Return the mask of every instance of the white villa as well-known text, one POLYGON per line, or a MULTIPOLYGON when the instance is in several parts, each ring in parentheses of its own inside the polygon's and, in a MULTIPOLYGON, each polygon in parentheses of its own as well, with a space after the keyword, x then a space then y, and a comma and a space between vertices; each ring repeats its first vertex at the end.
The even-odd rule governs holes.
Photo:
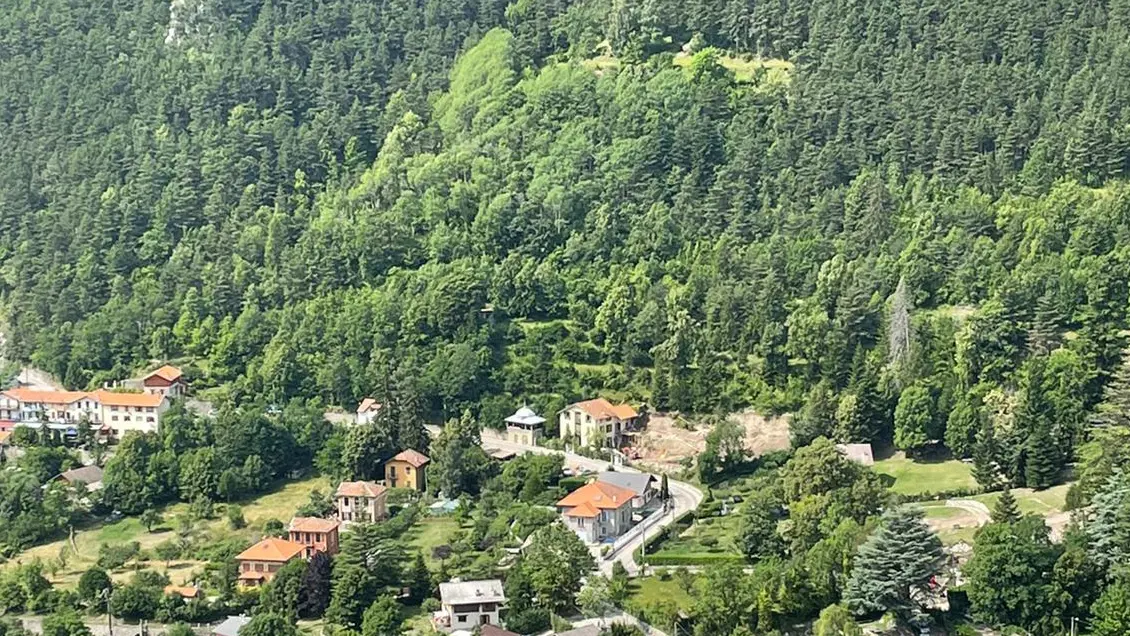
POLYGON ((567 440, 572 440, 583 447, 620 448, 624 435, 635 423, 639 415, 635 409, 626 404, 613 405, 602 397, 572 404, 559 413, 560 438, 567 440))
POLYGON ((433 621, 436 627, 444 631, 463 630, 472 630, 475 626, 500 624, 500 611, 505 607, 506 599, 501 580, 491 579, 489 580, 467 581, 456 580, 439 584, 442 609, 433 614, 433 621))

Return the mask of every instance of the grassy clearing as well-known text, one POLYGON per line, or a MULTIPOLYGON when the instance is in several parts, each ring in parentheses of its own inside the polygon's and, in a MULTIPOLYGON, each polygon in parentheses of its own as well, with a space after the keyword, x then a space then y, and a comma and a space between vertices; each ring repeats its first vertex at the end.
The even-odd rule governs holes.
MULTIPOLYGON (((51 582, 59 587, 72 587, 84 571, 96 565, 100 544, 122 544, 137 540, 143 553, 150 552, 158 543, 178 537, 173 530, 176 518, 188 512, 188 504, 178 503, 160 509, 163 520, 151 533, 134 517, 127 517, 113 523, 97 524, 76 530, 73 545, 65 538, 31 548, 5 563, 0 568, 10 567, 38 559, 47 564, 58 564, 60 554, 66 553, 65 562, 52 573, 48 571, 51 582)), ((272 518, 287 522, 299 506, 307 502, 312 491, 317 490, 327 493, 329 489, 328 479, 320 477, 285 483, 265 495, 240 503, 247 526, 239 530, 230 529, 224 516, 224 506, 216 506, 214 519, 195 522, 192 535, 200 542, 217 543, 235 538, 253 541, 261 537, 264 524, 272 518)), ((173 561, 168 566, 154 557, 150 560, 132 564, 111 573, 112 578, 121 581, 127 579, 138 569, 148 569, 167 573, 175 584, 190 582, 203 563, 190 560, 173 561)))
MULTIPOLYGON (((1032 514, 1044 516, 1061 512, 1065 509, 1065 500, 1070 484, 1064 484, 1041 491, 1035 491, 1025 488, 1012 490, 1013 495, 1017 501, 1017 506, 1022 514, 1032 514)), ((993 492, 970 497, 983 503, 991 509, 994 507, 1001 494, 997 492, 993 492)))
POLYGON ((977 485, 971 471, 971 466, 959 460, 951 460, 931 462, 918 462, 908 459, 900 452, 890 458, 874 462, 874 470, 881 475, 885 475, 893 480, 889 488, 894 492, 906 495, 926 495, 931 493, 964 489, 975 489, 977 485))
MULTIPOLYGON (((794 65, 790 62, 779 59, 743 58, 722 55, 718 58, 719 64, 733 73, 736 81, 740 83, 775 84, 788 84, 794 65)), ((685 68, 689 65, 693 56, 683 53, 678 53, 674 59, 675 65, 685 68)))
POLYGON ((410 551, 418 551, 422 553, 428 566, 432 568, 438 567, 439 561, 433 558, 432 553, 434 548, 441 545, 450 544, 460 529, 460 523, 453 517, 422 517, 404 536, 405 542, 410 551))
MULTIPOLYGON (((736 81, 742 83, 768 85, 785 84, 789 83, 794 64, 788 61, 779 59, 746 58, 722 55, 718 59, 720 65, 733 73, 736 81)), ((581 65, 599 75, 607 71, 618 69, 621 65, 620 60, 612 55, 605 54, 582 60, 581 65)), ((674 56, 673 65, 687 69, 693 56, 680 52, 674 56)))
POLYGON ((664 579, 655 575, 632 580, 630 587, 629 597, 632 602, 645 606, 674 600, 680 610, 685 611, 690 609, 694 599, 675 578, 664 579))

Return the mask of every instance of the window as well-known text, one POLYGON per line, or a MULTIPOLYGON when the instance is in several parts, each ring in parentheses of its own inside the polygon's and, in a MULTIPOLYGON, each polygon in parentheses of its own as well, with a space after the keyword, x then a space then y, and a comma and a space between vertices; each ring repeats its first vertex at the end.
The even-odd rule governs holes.
POLYGON ((111 406, 111 410, 114 412, 116 412, 119 410, 118 406, 114 405, 115 406, 111 406))
POLYGON ((152 423, 155 421, 155 418, 151 416, 150 416, 146 418, 147 422, 152 423))
POLYGON ((263 572, 263 564, 261 563, 254 563, 254 568, 256 572, 263 572))
POLYGON ((111 420, 116 422, 117 420, 118 422, 119 418, 117 415, 113 415, 111 418, 111 420))
POLYGON ((457 615, 457 622, 461 623, 465 623, 467 620, 467 616, 465 615, 457 615))

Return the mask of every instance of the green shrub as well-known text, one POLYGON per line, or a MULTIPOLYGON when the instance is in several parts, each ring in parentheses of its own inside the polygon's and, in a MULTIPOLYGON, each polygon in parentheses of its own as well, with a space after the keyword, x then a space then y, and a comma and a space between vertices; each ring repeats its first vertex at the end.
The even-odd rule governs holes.
POLYGON ((745 557, 735 554, 700 552, 687 552, 683 553, 663 553, 647 556, 647 563, 652 566, 681 566, 698 565, 745 564, 745 557))

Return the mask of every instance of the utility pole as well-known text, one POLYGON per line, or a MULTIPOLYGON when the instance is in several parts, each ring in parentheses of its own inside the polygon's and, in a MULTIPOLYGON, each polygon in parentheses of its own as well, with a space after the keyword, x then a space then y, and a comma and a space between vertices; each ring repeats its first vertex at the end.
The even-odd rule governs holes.
POLYGON ((1076 629, 1077 617, 1072 616, 1070 620, 1070 636, 1076 636, 1076 629))

